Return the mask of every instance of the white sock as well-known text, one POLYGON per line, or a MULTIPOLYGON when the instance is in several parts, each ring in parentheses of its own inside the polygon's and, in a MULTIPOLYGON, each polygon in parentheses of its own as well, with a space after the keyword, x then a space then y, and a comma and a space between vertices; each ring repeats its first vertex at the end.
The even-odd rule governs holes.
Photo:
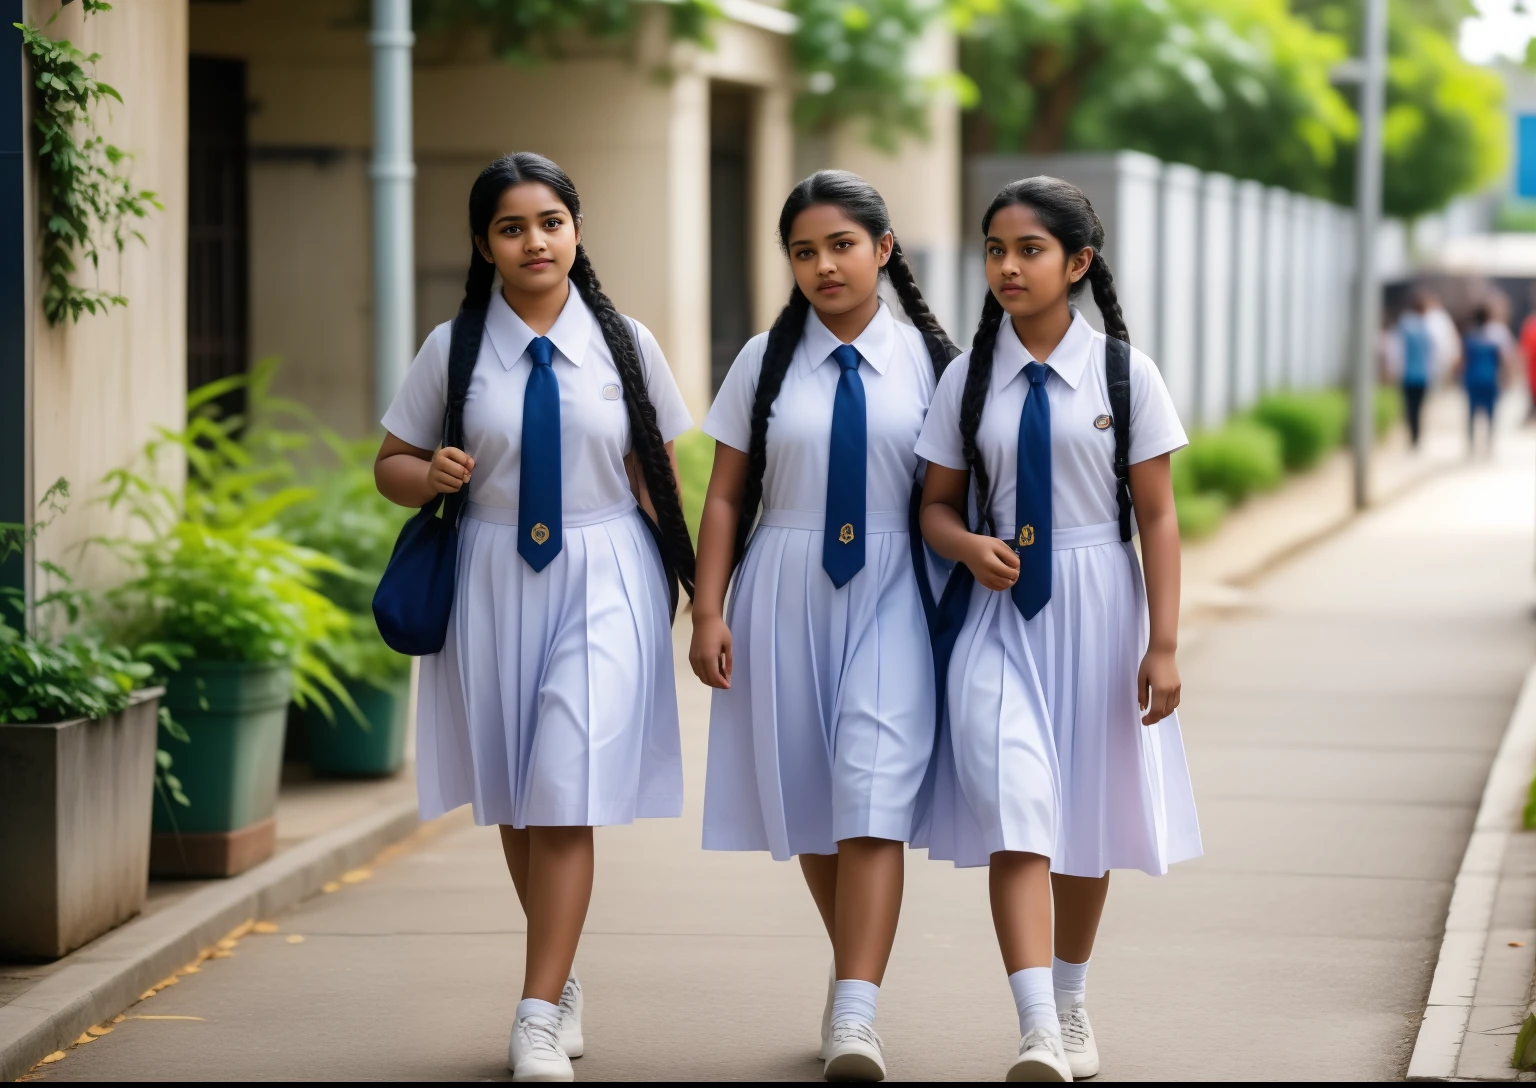
POLYGON ((1084 1003, 1086 990, 1086 977, 1089 965, 1088 961, 1078 964, 1069 962, 1053 957, 1052 974, 1055 1000, 1058 1011, 1067 1012, 1076 1004, 1084 1003))
POLYGON ((531 1018, 538 1018, 548 1020, 558 1024, 560 1020, 560 1012, 557 1005, 536 998, 525 998, 520 1000, 517 1006, 515 1015, 517 1020, 521 1021, 531 1018))
POLYGON ((1053 1035, 1059 1036, 1060 1030, 1054 997, 1051 969, 1043 967, 1022 969, 1007 976, 1014 998, 1019 1019, 1021 1037, 1026 1036, 1033 1030, 1042 1029, 1053 1035))
POLYGON ((832 1024, 852 1020, 872 1026, 875 1018, 879 989, 876 984, 862 980, 840 980, 835 981, 832 1017, 832 1024))

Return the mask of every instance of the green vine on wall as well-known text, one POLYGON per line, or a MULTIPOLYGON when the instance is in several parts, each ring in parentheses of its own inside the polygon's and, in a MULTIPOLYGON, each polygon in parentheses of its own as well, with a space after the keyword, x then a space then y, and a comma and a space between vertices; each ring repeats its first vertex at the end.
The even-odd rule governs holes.
MULTIPOLYGON (((94 76, 100 54, 86 54, 67 41, 51 39, 35 26, 17 22, 34 76, 33 126, 40 140, 36 151, 41 179, 39 203, 41 226, 40 261, 46 282, 42 304, 49 323, 78 322, 84 313, 97 314, 128 303, 123 294, 80 285, 73 279, 83 258, 99 278, 101 250, 109 245, 121 254, 129 237, 145 240, 133 222, 162 207, 153 191, 135 189, 126 170, 132 156, 108 142, 97 130, 94 112, 105 98, 123 102, 120 93, 94 76)), ((112 9, 105 0, 82 0, 85 15, 112 9)))

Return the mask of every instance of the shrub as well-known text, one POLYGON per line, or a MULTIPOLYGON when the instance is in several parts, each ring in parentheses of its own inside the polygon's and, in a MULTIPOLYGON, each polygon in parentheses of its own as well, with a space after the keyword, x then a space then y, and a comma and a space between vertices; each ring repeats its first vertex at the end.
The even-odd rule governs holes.
POLYGON ((1195 491, 1200 492, 1218 492, 1230 503, 1240 503, 1249 493, 1272 489, 1281 482, 1284 470, 1280 438, 1273 431, 1250 420, 1238 419, 1230 422, 1218 430, 1195 435, 1183 455, 1187 460, 1195 491))
POLYGON ((1174 454, 1171 461, 1171 480, 1181 538, 1193 539, 1210 534, 1219 526, 1225 514, 1228 504, 1224 496, 1214 492, 1200 492, 1197 488, 1186 449, 1174 454))
POLYGON ((693 429, 678 437, 675 444, 683 509, 690 532, 697 544, 700 521, 714 458, 714 440, 699 429, 693 429))
POLYGON ((1302 392, 1277 392, 1264 396, 1254 408, 1252 414, 1255 421, 1274 431, 1280 438, 1283 461, 1287 469, 1298 471, 1312 466, 1327 452, 1343 440, 1350 416, 1348 395, 1338 388, 1302 392))

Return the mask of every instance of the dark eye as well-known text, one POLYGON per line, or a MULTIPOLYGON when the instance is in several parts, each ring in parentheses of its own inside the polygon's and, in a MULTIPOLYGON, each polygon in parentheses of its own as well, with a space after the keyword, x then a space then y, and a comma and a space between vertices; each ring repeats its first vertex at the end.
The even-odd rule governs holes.
POLYGON ((513 235, 521 232, 521 228, 514 224, 510 224, 504 229, 503 233, 509 235, 513 235))
POLYGON ((849 248, 852 244, 852 242, 846 239, 837 242, 835 248, 840 250, 849 248))
POLYGON ((1043 251, 1039 246, 1026 246, 1023 251, 1026 256, 1033 256, 1043 251))
POLYGON ((808 248, 799 250, 795 254, 795 258, 803 260, 808 259, 814 256, 814 251, 808 248))
POLYGON ((989 255, 996 257, 1000 257, 1004 255, 1004 249, 1000 246, 992 246, 988 248, 989 255))
POLYGON ((557 230, 561 225, 562 221, 557 218, 551 218, 545 222, 544 226, 546 230, 557 230))

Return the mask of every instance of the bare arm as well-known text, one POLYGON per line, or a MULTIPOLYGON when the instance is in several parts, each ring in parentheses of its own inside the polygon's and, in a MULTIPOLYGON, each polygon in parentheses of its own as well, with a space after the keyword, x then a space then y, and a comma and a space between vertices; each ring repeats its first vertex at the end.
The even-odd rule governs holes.
POLYGON ((1145 712, 1141 722, 1149 726, 1172 713, 1180 703, 1181 687, 1176 661, 1180 599, 1181 557, 1177 517, 1171 484, 1171 454, 1166 454, 1129 466, 1129 483, 1140 536, 1150 619, 1150 641, 1137 678, 1138 703, 1145 712))
POLYGON ((927 465, 920 515, 920 524, 924 540, 944 558, 965 563, 983 586, 994 591, 1009 590, 1018 579, 1020 561, 1012 548, 1003 540, 970 532, 965 522, 969 485, 969 473, 931 463, 927 465))
POLYGON ((694 631, 689 656, 692 669, 703 683, 714 688, 729 688, 733 662, 731 634, 723 618, 724 601, 734 558, 735 537, 744 494, 748 468, 748 454, 717 441, 712 471, 702 514, 697 552, 693 614, 694 631))
MULTIPOLYGON (((631 488, 641 508, 649 515, 653 522, 660 523, 636 454, 632 450, 625 458, 625 466, 631 488)), ((675 450, 675 442, 667 442, 666 449, 671 465, 674 482, 680 480, 675 450)))
POLYGON ((461 450, 449 447, 433 451, 411 445, 387 432, 375 461, 376 486, 382 495, 400 506, 421 507, 439 494, 458 491, 469 482, 474 465, 474 459, 461 450))

